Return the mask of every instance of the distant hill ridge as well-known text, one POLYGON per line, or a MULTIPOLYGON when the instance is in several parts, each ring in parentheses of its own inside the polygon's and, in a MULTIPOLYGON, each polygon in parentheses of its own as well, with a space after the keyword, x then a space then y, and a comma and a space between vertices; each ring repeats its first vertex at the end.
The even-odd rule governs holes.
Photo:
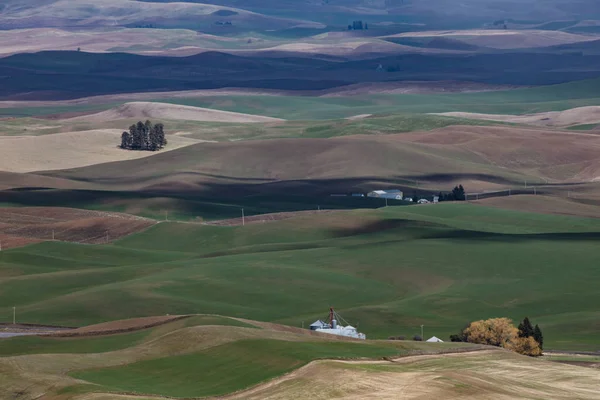
POLYGON ((174 104, 154 102, 130 102, 109 110, 94 114, 76 117, 68 120, 73 121, 102 122, 123 119, 165 119, 197 121, 251 123, 284 121, 281 119, 255 115, 232 112, 174 104))

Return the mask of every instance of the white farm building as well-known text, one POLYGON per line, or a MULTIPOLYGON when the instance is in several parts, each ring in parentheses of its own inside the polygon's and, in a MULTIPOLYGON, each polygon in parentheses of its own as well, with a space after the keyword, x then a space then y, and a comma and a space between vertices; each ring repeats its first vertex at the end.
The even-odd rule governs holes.
POLYGON ((398 200, 402 200, 403 198, 403 192, 399 190, 374 190, 376 191, 369 192, 366 197, 379 198, 398 200))
POLYGON ((434 343, 443 343, 443 340, 440 339, 435 336, 432 337, 425 342, 434 343))
POLYGON ((354 338, 363 340, 366 339, 366 335, 362 333, 358 332, 356 328, 348 324, 345 326, 339 324, 339 321, 344 321, 342 317, 333 310, 334 309, 330 307, 329 322, 318 320, 310 325, 310 329, 317 332, 336 335, 354 338))

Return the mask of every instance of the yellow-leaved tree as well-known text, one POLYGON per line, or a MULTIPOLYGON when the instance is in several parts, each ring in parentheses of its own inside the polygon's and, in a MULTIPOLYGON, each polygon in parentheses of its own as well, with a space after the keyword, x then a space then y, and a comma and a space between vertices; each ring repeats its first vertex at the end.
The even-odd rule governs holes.
POLYGON ((535 357, 542 355, 542 351, 538 342, 532 337, 518 337, 511 346, 510 349, 520 354, 535 357))
POLYGON ((501 347, 508 347, 518 336, 518 329, 512 325, 512 321, 507 318, 492 318, 494 319, 483 320, 472 322, 464 331, 468 342, 473 343, 483 344, 501 347))
POLYGON ((529 356, 539 356, 542 352, 538 342, 532 337, 519 337, 519 330, 512 324, 512 320, 505 318, 493 318, 493 319, 474 321, 463 332, 467 342, 502 347, 529 356))

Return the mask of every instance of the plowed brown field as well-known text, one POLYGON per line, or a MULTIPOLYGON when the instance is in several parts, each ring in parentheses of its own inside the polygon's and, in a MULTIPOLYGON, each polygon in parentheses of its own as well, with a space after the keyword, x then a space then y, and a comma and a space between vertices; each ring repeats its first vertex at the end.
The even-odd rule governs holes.
POLYGON ((54 240, 90 244, 97 244, 106 243, 143 230, 154 224, 155 221, 148 219, 126 214, 74 209, 70 208, 48 207, 29 207, 25 208, 0 208, 0 239, 3 249, 22 246, 43 241, 54 240))

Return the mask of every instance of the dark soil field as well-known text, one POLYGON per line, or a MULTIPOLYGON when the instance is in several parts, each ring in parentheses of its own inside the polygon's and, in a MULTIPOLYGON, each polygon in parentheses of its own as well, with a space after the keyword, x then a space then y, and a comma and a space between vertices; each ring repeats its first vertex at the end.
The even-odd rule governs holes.
POLYGON ((87 244, 108 243, 152 226, 155 222, 151 220, 126 214, 93 211, 54 207, 33 207, 31 208, 0 208, 0 237, 3 249, 22 246, 43 241, 53 240, 87 244))

